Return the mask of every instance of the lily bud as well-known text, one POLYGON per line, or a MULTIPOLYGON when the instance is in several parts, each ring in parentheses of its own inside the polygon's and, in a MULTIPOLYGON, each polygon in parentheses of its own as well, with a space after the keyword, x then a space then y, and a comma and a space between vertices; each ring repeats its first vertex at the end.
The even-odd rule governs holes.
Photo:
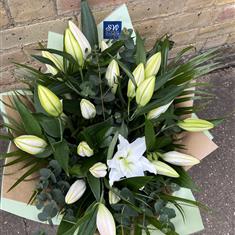
POLYGON ((154 90, 155 86, 155 82, 156 78, 153 76, 149 78, 148 78, 141 82, 138 88, 137 87, 136 96, 136 102, 138 105, 143 107, 144 106, 151 100, 154 90))
MULTIPOLYGON (((139 86, 142 81, 144 81, 145 77, 144 64, 142 63, 140 63, 135 69, 133 72, 134 79, 136 83, 137 87, 139 86)), ((129 79, 128 86, 127 96, 130 98, 134 98, 136 93, 135 90, 136 89, 134 84, 133 83, 131 79, 129 79)))
POLYGON ((109 204, 111 205, 116 204, 121 200, 119 196, 110 190, 109 191, 109 195, 108 193, 109 199, 109 204))
POLYGON ((63 61, 59 59, 56 55, 54 55, 51 53, 47 51, 42 51, 42 56, 52 61, 53 62, 58 69, 55 68, 55 67, 52 66, 47 64, 46 65, 47 68, 51 74, 55 75, 59 72, 58 71, 59 68, 59 70, 64 71, 63 65, 63 61))
POLYGON ((98 207, 97 217, 96 218, 96 222, 97 228, 100 234, 101 235, 116 235, 116 228, 114 219, 112 215, 108 209, 106 208, 104 204, 100 203, 98 207))
POLYGON ((172 103, 174 101, 171 101, 171 102, 167 104, 154 109, 150 111, 147 115, 147 119, 149 119, 149 120, 158 118, 161 114, 165 113, 172 103))
POLYGON ((187 118, 187 119, 180 121, 179 121, 177 125, 182 129, 191 132, 199 132, 211 129, 214 127, 213 123, 210 122, 202 119, 191 118, 187 118))
POLYGON ((84 180, 78 180, 74 182, 71 186, 69 190, 66 195, 65 200, 66 204, 70 204, 74 203, 80 199, 84 193, 86 189, 86 184, 84 180))
POLYGON ((91 47, 89 42, 85 36, 77 26, 71 21, 69 21, 68 24, 69 24, 69 28, 75 38, 79 44, 83 54, 83 58, 86 59, 87 57, 91 52, 91 47))
POLYGON ((107 174, 107 166, 103 163, 99 162, 95 164, 89 169, 89 170, 92 175, 97 178, 101 178, 106 176, 105 175, 107 174))
POLYGON ((48 88, 41 85, 38 85, 38 96, 41 104, 45 111, 52 116, 57 117, 61 115, 63 111, 62 103, 58 97, 50 90, 48 88))
POLYGON ((94 105, 89 101, 85 99, 82 99, 80 103, 80 107, 83 118, 88 119, 94 118, 96 115, 96 109, 94 105))
POLYGON ((23 151, 33 155, 36 155, 40 153, 44 152, 47 145, 46 141, 43 139, 33 135, 21 135, 21 136, 14 138, 14 140, 13 141, 16 146, 23 151))
POLYGON ((117 90, 118 84, 118 78, 116 78, 120 76, 120 72, 118 64, 116 61, 117 60, 112 60, 109 65, 106 71, 106 73, 105 77, 107 80, 109 87, 111 87, 111 92, 115 94, 117 90))
POLYGON ((101 52, 102 52, 108 48, 109 48, 108 44, 103 40, 100 42, 100 46, 101 52))
POLYGON ((69 28, 65 30, 65 37, 64 35, 65 44, 64 42, 65 47, 65 51, 71 55, 78 63, 82 68, 84 62, 82 49, 81 48, 78 42, 75 38, 69 28))
POLYGON ((152 76, 156 76, 160 68, 161 64, 161 52, 159 52, 150 57, 146 64, 145 73, 145 77, 147 78, 152 76))
POLYGON ((86 157, 91 157, 94 153, 94 152, 87 143, 88 142, 83 141, 81 142, 80 142, 77 148, 77 152, 79 156, 86 157))
POLYGON ((154 162, 150 162, 155 166, 157 173, 157 174, 162 175, 163 175, 176 178, 179 177, 179 174, 171 167, 163 162, 159 161, 152 161, 154 162))
POLYGON ((163 160, 174 165, 181 166, 192 166, 197 164, 201 162, 196 158, 189 155, 185 154, 175 151, 171 151, 166 153, 165 153, 162 155, 161 156, 163 160))

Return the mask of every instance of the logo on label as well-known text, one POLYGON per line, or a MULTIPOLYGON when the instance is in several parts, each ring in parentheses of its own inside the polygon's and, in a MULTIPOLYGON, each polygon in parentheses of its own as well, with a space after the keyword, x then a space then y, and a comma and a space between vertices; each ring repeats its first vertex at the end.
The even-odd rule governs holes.
POLYGON ((122 22, 120 21, 104 21, 103 24, 103 38, 106 39, 119 39, 122 29, 122 22))

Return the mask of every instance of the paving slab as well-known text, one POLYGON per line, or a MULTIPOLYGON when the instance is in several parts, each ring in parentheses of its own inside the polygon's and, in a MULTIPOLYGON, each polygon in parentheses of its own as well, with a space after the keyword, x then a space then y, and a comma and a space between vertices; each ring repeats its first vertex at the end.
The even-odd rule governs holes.
MULTIPOLYGON (((205 227, 204 231, 197 234, 198 235, 235 235, 235 162, 234 158, 235 154, 235 114, 229 116, 223 124, 213 130, 214 140, 219 146, 219 149, 202 161, 201 164, 194 167, 189 171, 195 181, 200 187, 202 191, 195 193, 196 198, 210 207, 214 211, 210 212, 206 212, 202 211, 202 215, 205 227)), ((216 99, 211 102, 206 110, 199 113, 199 117, 204 118, 222 117, 227 114, 231 113, 235 107, 235 68, 227 68, 229 69, 219 70, 204 77, 202 81, 208 81, 212 86, 211 90, 216 94, 216 99)), ((0 212, 0 235, 32 235, 41 229, 45 229, 48 235, 56 235, 56 229, 48 226, 23 219, 5 212, 0 212)), ((6 150, 6 145, 0 144, 0 151, 6 150)))

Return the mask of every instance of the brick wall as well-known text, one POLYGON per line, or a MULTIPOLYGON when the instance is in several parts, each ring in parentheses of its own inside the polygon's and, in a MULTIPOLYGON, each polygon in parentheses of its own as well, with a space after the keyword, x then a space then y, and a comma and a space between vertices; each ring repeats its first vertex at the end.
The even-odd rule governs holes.
MULTIPOLYGON (((173 39, 176 43, 172 55, 187 45, 193 45, 199 50, 226 45, 231 47, 235 45, 235 0, 89 0, 96 17, 97 22, 99 22, 118 5, 122 3, 126 3, 135 27, 141 34, 147 37, 146 43, 149 47, 157 36, 167 33, 171 33, 173 39)), ((33 48, 36 48, 39 41, 45 42, 47 38, 47 33, 49 30, 62 33, 69 19, 79 20, 80 8, 80 0, 0 0, 0 92, 5 91, 21 86, 14 78, 14 68, 11 63, 12 61, 30 63, 32 62, 29 56, 33 48)))

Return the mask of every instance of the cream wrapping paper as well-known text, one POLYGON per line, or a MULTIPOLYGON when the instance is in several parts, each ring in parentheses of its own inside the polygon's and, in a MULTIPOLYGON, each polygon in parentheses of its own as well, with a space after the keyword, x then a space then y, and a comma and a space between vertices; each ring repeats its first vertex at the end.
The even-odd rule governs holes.
MULTIPOLYGON (((2 183, 2 191, 0 209, 28 219, 40 222, 37 217, 39 212, 34 205, 27 205, 36 185, 37 179, 26 181, 23 182, 10 192, 7 192, 10 187, 22 174, 24 170, 18 170, 23 166, 20 164, 5 168, 2 183)), ((201 160, 207 156, 217 148, 217 145, 214 143, 209 135, 204 133, 186 133, 180 141, 180 143, 185 145, 185 152, 194 156, 201 160)), ((201 230, 204 228, 198 208, 184 205, 182 205, 183 209, 185 210, 186 218, 188 218, 185 223, 183 221, 180 215, 176 211, 177 216, 173 221, 177 232, 182 235, 190 234, 201 230)), ((124 22, 123 26, 129 28, 133 28, 126 5, 124 4, 108 16, 105 20, 121 20, 124 22)), ((63 46, 63 35, 51 32, 49 32, 48 39, 48 48, 62 50, 63 46)), ((177 196, 195 200, 191 191, 183 188, 174 194, 177 196)), ((17 114, 13 110, 5 109, 4 105, 1 103, 0 107, 1 111, 7 113, 16 118, 17 114)), ((102 28, 102 22, 98 25, 99 39, 102 40, 102 36, 103 26, 102 28)), ((0 94, 1 99, 8 101, 11 93, 0 94)), ((61 217, 59 217, 52 220, 55 225, 59 224, 61 217)), ((15 147, 14 145, 9 145, 8 152, 13 151, 15 147)), ((157 235, 163 234, 159 231, 157 231, 152 234, 157 235)))

